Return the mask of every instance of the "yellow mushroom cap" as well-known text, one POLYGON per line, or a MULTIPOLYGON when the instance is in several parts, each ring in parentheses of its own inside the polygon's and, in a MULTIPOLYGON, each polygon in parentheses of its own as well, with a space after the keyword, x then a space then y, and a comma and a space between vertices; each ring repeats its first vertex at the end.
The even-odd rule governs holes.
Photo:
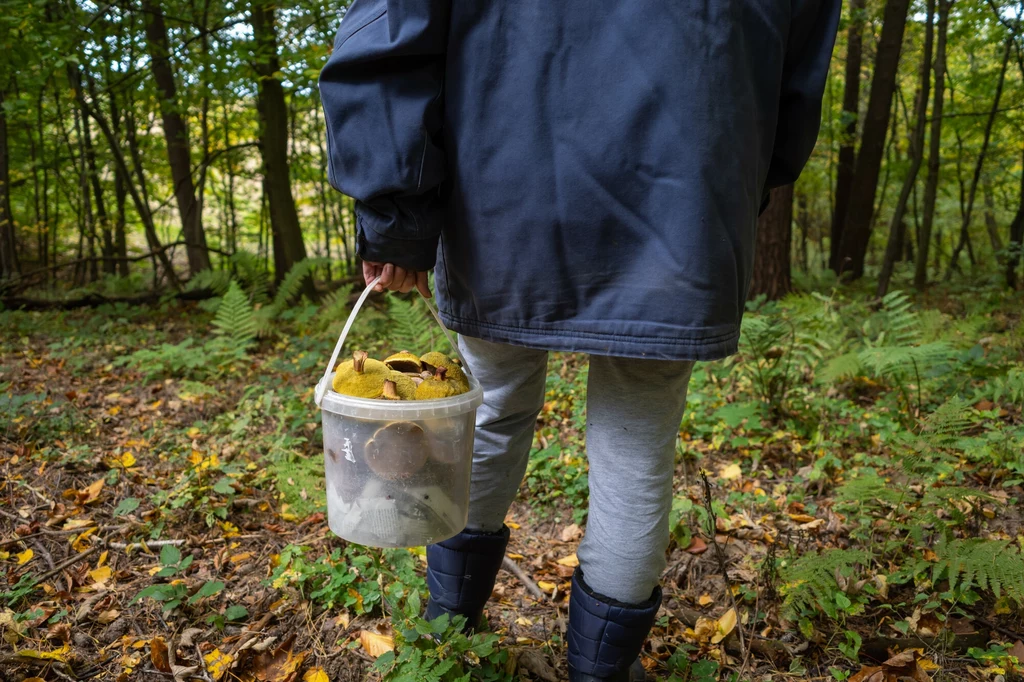
POLYGON ((402 372, 418 372, 422 369, 419 358, 409 351, 401 351, 386 358, 384 362, 390 369, 402 372))

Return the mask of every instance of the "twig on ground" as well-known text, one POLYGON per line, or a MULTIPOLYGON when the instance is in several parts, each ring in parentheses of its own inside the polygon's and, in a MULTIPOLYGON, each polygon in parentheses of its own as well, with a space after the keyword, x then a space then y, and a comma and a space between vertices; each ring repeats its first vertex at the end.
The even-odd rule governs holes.
POLYGON ((186 544, 186 540, 181 539, 177 540, 159 540, 149 541, 144 543, 140 542, 126 543, 110 541, 105 543, 112 548, 129 551, 146 547, 180 546, 186 544))
MULTIPOLYGON (((725 585, 726 592, 734 609, 737 609, 737 619, 739 616, 736 601, 731 589, 731 583, 728 573, 724 551, 717 541, 716 536, 717 518, 713 506, 713 500, 710 482, 705 471, 701 468, 700 473, 704 496, 704 505, 708 515, 709 527, 708 532, 725 585)), ((734 630, 738 637, 740 652, 744 660, 746 661, 747 651, 741 626, 734 630)))
POLYGON ((540 588, 513 560, 506 556, 502 562, 502 568, 518 579, 528 591, 538 600, 546 600, 546 595, 540 588))
POLYGON ((89 549, 70 558, 51 569, 38 578, 37 582, 41 583, 68 567, 74 564, 84 560, 96 553, 106 545, 101 541, 89 549))
POLYGON ((35 550, 45 561, 50 569, 53 569, 55 564, 52 557, 46 548, 36 540, 33 540, 31 544, 35 550))

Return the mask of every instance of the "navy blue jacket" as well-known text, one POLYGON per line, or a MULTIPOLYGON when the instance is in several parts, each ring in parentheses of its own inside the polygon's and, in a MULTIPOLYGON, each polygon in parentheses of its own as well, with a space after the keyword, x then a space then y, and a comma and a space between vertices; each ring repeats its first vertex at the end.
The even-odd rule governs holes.
POLYGON ((766 189, 795 181, 811 152, 819 127, 821 98, 840 13, 840 0, 356 0, 345 16, 319 83, 328 128, 329 178, 333 186, 356 199, 358 252, 364 259, 424 270, 436 265, 436 289, 444 322, 462 334, 531 347, 633 357, 710 360, 735 352, 752 267, 756 220, 766 189))

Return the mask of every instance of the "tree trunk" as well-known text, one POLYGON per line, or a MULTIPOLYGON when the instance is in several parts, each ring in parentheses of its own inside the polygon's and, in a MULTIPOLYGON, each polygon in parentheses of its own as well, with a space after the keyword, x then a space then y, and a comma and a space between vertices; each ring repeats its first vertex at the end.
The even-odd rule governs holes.
POLYGON ((856 133, 859 110, 860 76, 862 61, 862 38, 866 0, 851 0, 850 9, 851 18, 847 36, 847 50, 843 104, 841 119, 844 123, 838 160, 834 211, 832 219, 829 265, 834 272, 840 273, 839 253, 854 175, 856 133))
POLYGON ((1003 246, 1001 238, 998 232, 998 226, 994 212, 994 203, 991 184, 987 179, 983 184, 983 195, 985 207, 984 219, 991 246, 997 262, 1001 265, 1003 262, 1003 246))
POLYGON ((864 273, 865 259, 871 232, 875 195, 889 124, 891 105, 895 87, 903 36, 907 18, 909 0, 889 0, 885 6, 882 31, 880 36, 860 149, 857 158, 853 182, 838 255, 840 269, 852 279, 860 278, 864 273))
MULTIPOLYGON (((87 167, 96 209, 94 225, 98 223, 102 234, 102 244, 103 270, 105 274, 113 274, 115 270, 113 239, 110 227, 110 222, 97 168, 96 157, 88 116, 83 115, 82 121, 83 125, 84 144, 87 167)), ((92 261, 90 265, 92 278, 97 279, 96 261, 92 261)), ((93 245, 94 237, 90 235, 90 256, 94 255, 93 245)))
MULTIPOLYGON (((959 241, 952 254, 951 261, 946 273, 946 280, 951 279, 953 270, 958 267, 958 260, 960 252, 968 241, 968 232, 971 220, 974 203, 983 165, 991 137, 991 133, 997 113, 1005 81, 1005 77, 1015 36, 1011 33, 1007 39, 993 101, 986 123, 983 136, 982 146, 977 159, 966 202, 961 228, 959 241)), ((970 261, 974 262, 973 253, 970 261)))
POLYGON ((191 156, 187 125, 181 112, 182 108, 178 100, 174 75, 169 58, 170 52, 162 8, 159 0, 142 0, 142 9, 145 14, 147 47, 150 57, 150 66, 159 95, 159 104, 168 157, 182 229, 191 274, 210 268, 210 261, 201 214, 191 174, 191 156))
POLYGON ((927 0, 925 37, 917 98, 915 102, 914 127, 909 143, 910 167, 904 181, 890 225, 890 232, 878 285, 877 294, 880 299, 887 293, 894 266, 903 249, 906 229, 905 218, 906 207, 914 188, 923 157, 931 74, 931 65, 933 42, 933 28, 935 0, 927 0))
POLYGON ((1007 251, 1007 266, 1006 274, 1008 287, 1016 290, 1018 282, 1016 270, 1020 261, 1024 258, 1024 170, 1021 175, 1021 183, 1018 209, 1014 218, 1010 225, 1009 241, 1007 251))
POLYGON ((923 214, 917 241, 914 285, 919 291, 927 285, 928 257, 932 239, 932 232, 937 194, 941 147, 942 116, 945 94, 946 48, 947 41, 949 12, 954 0, 938 0, 938 16, 935 59, 934 66, 935 84, 932 107, 929 146, 929 156, 923 201, 923 214))
POLYGON ((11 210, 9 175, 9 157, 6 114, 4 109, 5 89, 0 87, 0 281, 12 279, 18 275, 13 218, 11 210))
MULTIPOLYGON (((255 68, 258 78, 257 108, 260 120, 260 139, 274 248, 275 281, 280 282, 290 268, 307 256, 291 186, 288 153, 288 111, 283 87, 276 74, 280 71, 274 6, 265 0, 252 0, 250 17, 256 46, 255 68)), ((307 279, 303 291, 312 298, 314 292, 311 279, 307 279)))
MULTIPOLYGON (((127 180, 121 167, 115 163, 114 172, 114 185, 117 215, 114 227, 114 253, 116 260, 117 274, 122 277, 127 277, 129 273, 129 262, 127 258, 126 233, 126 207, 127 191, 126 184, 127 180)), ((110 92, 110 105, 112 126, 115 131, 120 131, 121 118, 114 93, 110 92)))
POLYGON ((770 204, 758 221, 755 249, 755 258, 754 269, 748 298, 753 298, 764 294, 768 300, 778 300, 791 291, 791 229, 793 214, 793 202, 794 194, 793 185, 786 185, 772 191, 770 204))

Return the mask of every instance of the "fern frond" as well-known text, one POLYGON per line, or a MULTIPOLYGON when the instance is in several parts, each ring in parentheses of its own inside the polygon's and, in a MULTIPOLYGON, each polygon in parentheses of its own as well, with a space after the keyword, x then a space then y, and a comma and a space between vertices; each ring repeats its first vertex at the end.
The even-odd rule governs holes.
POLYGON ((846 480, 836 491, 837 502, 856 504, 859 508, 870 507, 883 507, 891 508, 905 499, 905 491, 882 478, 876 473, 873 472, 846 480))
POLYGON ((795 611, 805 608, 814 608, 824 603, 831 603, 835 594, 839 589, 836 579, 837 574, 847 577, 852 575, 856 566, 865 564, 870 561, 870 554, 863 550, 828 549, 823 551, 802 555, 789 565, 782 568, 780 573, 786 584, 781 590, 785 595, 785 608, 795 611))
POLYGON ((256 337, 256 325, 253 308, 248 298, 233 279, 222 300, 213 322, 214 332, 229 339, 236 347, 246 347, 251 344, 256 337))
POLYGON ((819 378, 823 381, 829 383, 834 383, 840 380, 854 377, 858 375, 862 372, 863 367, 857 352, 849 352, 829 360, 819 374, 819 378))
POLYGON ((217 295, 223 295, 227 290, 230 284, 231 280, 230 274, 225 271, 208 269, 199 272, 192 276, 186 286, 186 291, 197 291, 208 290, 217 295))
POLYGON ((951 589, 960 588, 964 589, 976 584, 983 589, 991 591, 998 599, 1004 594, 1019 606, 1024 606, 1024 557, 1019 550, 1007 542, 973 538, 942 541, 934 548, 938 559, 932 570, 933 583, 944 578, 948 580, 951 589))
POLYGON ((418 299, 407 301, 397 298, 392 298, 388 309, 390 320, 389 333, 396 350, 408 350, 420 354, 435 349, 437 338, 441 335, 435 323, 418 299))
POLYGON ((935 342, 916 346, 903 345, 895 346, 879 346, 866 348, 858 354, 858 358, 863 366, 877 376, 887 378, 910 376, 915 374, 924 375, 929 369, 949 359, 951 352, 949 345, 944 342, 935 342))
POLYGON ((329 259, 325 258, 307 258, 294 264, 282 280, 278 287, 272 305, 275 310, 282 311, 288 302, 294 299, 300 294, 303 283, 306 279, 316 268, 328 265, 329 259))

